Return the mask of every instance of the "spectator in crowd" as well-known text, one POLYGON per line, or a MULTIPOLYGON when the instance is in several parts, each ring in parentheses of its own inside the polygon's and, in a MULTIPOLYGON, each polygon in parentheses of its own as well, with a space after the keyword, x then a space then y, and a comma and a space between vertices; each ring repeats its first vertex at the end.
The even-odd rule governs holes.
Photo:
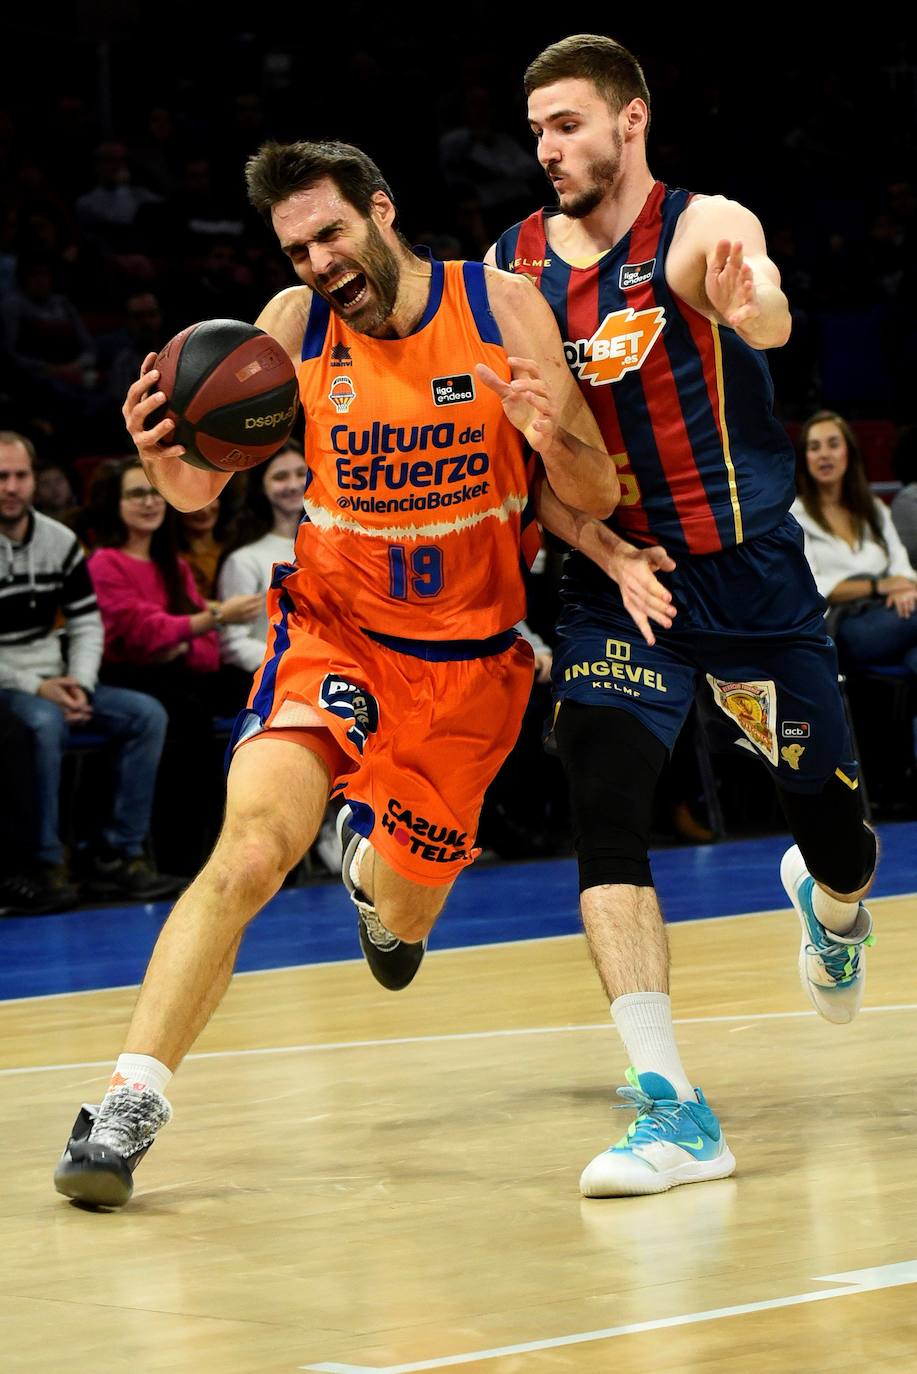
POLYGON ((182 316, 191 322, 220 318, 253 321, 259 311, 259 302, 255 294, 251 273, 240 257, 238 244, 231 235, 226 234, 195 242, 186 258, 184 278, 181 285, 182 316))
POLYGON ((440 165, 446 184, 453 193, 460 195, 471 189, 476 193, 489 227, 495 234, 505 221, 527 210, 534 192, 541 187, 542 181, 533 171, 533 161, 528 148, 523 148, 515 138, 499 126, 494 114, 492 96, 487 88, 475 84, 464 93, 461 125, 445 132, 440 139, 439 151, 440 165))
POLYGON ((52 261, 46 257, 22 254, 17 262, 17 289, 7 296, 0 307, 3 349, 24 383, 32 389, 46 393, 57 401, 75 403, 96 378, 95 345, 78 311, 68 298, 55 290, 52 261))
POLYGON ((148 110, 143 119, 142 131, 132 145, 131 160, 141 180, 159 195, 167 196, 174 190, 177 183, 183 137, 172 108, 164 105, 155 105, 148 110))
POLYGON ((225 488, 216 499, 200 510, 180 513, 178 524, 178 545, 181 555, 190 566, 200 595, 206 601, 212 600, 215 594, 217 570, 225 550, 227 530, 236 506, 236 492, 229 488, 225 488))
POLYGON ((120 406, 129 387, 136 378, 143 360, 150 351, 158 351, 165 343, 162 311, 157 297, 152 291, 145 290, 132 293, 125 301, 125 321, 123 327, 100 342, 100 352, 104 343, 104 353, 101 358, 103 368, 107 373, 107 389, 120 406))
POLYGON ((80 509, 73 486, 70 471, 65 463, 53 460, 45 460, 38 463, 35 474, 34 508, 43 514, 71 527, 80 509))
POLYGON ((186 158, 182 167, 179 189, 165 201, 143 207, 138 214, 136 228, 139 243, 152 258, 166 267, 176 268, 178 259, 184 254, 206 255, 208 245, 217 238, 241 239, 244 229, 245 207, 241 198, 232 200, 220 194, 214 187, 211 163, 206 155, 196 152, 186 158))
POLYGON ((892 519, 907 552, 910 563, 917 568, 917 424, 905 428, 898 437, 893 462, 895 475, 902 485, 891 505, 892 519))
POLYGON ((307 471, 301 447, 290 442, 267 463, 253 469, 247 474, 245 496, 230 532, 225 557, 217 576, 217 591, 221 598, 257 594, 261 600, 258 616, 246 623, 222 626, 220 633, 220 650, 223 662, 251 675, 258 669, 264 655, 268 625, 265 600, 274 564, 291 560, 295 532, 301 518, 307 471))
POLYGON ((123 687, 141 687, 166 706, 171 744, 163 764, 162 813, 168 824, 169 863, 180 871, 189 872, 199 861, 220 819, 222 782, 213 718, 242 708, 244 696, 234 682, 235 699, 228 699, 220 669, 218 626, 247 623, 260 613, 263 597, 247 594, 208 604, 198 593, 189 564, 177 554, 177 515, 150 484, 137 458, 107 463, 95 477, 89 510, 96 544, 88 564, 106 631, 102 680, 123 687))
POLYGON ((806 554, 820 592, 829 603, 828 622, 844 667, 860 669, 880 665, 903 664, 917 676, 917 577, 886 506, 872 496, 857 441, 845 420, 834 412, 820 411, 808 420, 801 431, 797 475, 798 496, 792 510, 804 531, 806 554))
POLYGON ((112 811, 88 860, 86 884, 92 895, 146 900, 175 893, 178 883, 158 872, 144 854, 155 782, 166 730, 166 715, 161 706, 147 695, 97 683, 103 640, 102 624, 79 542, 71 530, 33 509, 35 452, 30 440, 13 431, 0 431, 0 703, 16 714, 31 732, 38 818, 36 901, 60 910, 73 905, 78 897, 67 869, 59 822, 60 767, 71 727, 88 727, 107 738, 115 748, 115 781, 112 811), (67 632, 65 641, 55 628, 61 615, 67 632))
POLYGON ((95 154, 96 184, 76 200, 77 217, 83 226, 94 233, 113 249, 123 248, 127 243, 126 233, 134 223, 139 210, 145 205, 158 203, 162 197, 145 187, 133 185, 126 146, 116 140, 99 144, 95 154))

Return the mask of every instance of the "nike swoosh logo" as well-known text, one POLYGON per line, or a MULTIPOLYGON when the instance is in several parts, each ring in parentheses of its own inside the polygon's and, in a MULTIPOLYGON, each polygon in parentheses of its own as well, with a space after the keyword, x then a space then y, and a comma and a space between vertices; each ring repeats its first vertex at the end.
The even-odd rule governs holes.
POLYGON ((699 1149, 703 1147, 703 1139, 699 1134, 694 1141, 676 1141, 677 1145, 694 1150, 699 1149))

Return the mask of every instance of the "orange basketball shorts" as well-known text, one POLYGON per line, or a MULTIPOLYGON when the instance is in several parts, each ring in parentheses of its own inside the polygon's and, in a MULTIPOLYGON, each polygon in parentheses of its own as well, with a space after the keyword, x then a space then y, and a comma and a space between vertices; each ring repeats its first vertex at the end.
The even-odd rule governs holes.
MULTIPOLYGON (((353 829, 367 836, 376 852, 399 874, 426 886, 447 885, 478 855, 474 843, 484 793, 515 743, 532 684, 534 654, 526 641, 517 637, 505 648, 486 656, 434 662, 378 643, 349 621, 339 605, 314 595, 307 605, 298 586, 295 597, 280 584, 268 592, 269 631, 265 658, 254 679, 247 715, 237 734, 238 745, 274 728, 319 754, 329 764, 333 794, 351 804, 353 829)), ((451 644, 444 652, 461 651, 451 644)))

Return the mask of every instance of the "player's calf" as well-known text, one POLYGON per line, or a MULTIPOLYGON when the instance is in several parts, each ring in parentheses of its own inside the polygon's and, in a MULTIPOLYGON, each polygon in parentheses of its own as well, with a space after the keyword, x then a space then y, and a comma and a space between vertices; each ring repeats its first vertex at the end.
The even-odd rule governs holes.
POLYGON ((411 982, 419 969, 426 949, 426 934, 416 941, 403 939, 386 926, 372 900, 361 885, 361 863, 370 842, 350 828, 351 810, 346 804, 338 815, 338 832, 342 847, 342 881, 358 913, 358 931, 361 948, 372 973, 378 982, 389 990, 401 990, 411 982))

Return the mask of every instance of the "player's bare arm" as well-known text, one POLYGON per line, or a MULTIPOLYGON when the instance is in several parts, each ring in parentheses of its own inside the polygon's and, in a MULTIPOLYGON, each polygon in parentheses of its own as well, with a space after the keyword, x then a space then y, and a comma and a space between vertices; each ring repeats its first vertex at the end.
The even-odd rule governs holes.
POLYGON ((491 308, 501 333, 512 372, 512 382, 504 383, 488 368, 477 367, 479 377, 501 396, 507 415, 541 456, 549 482, 562 501, 591 515, 606 518, 619 502, 620 488, 614 466, 606 450, 597 424, 571 376, 564 357, 562 341, 553 314, 539 292, 526 280, 495 269, 487 270, 487 284, 491 308))
POLYGON ((655 642, 650 620, 664 628, 670 628, 676 613, 670 592, 657 578, 656 573, 672 571, 676 565, 661 546, 637 548, 622 539, 602 522, 564 504, 546 481, 538 480, 535 489, 535 507, 540 523, 565 542, 583 553, 618 584, 625 607, 648 644, 655 642))
MULTIPOLYGON (((216 498, 230 480, 231 473, 209 472, 182 462, 183 446, 169 443, 175 424, 166 418, 148 430, 144 427, 146 419, 162 405, 166 398, 155 386, 160 377, 155 365, 156 354, 150 352, 142 363, 140 375, 128 390, 122 410, 126 426, 148 480, 173 507, 180 511, 193 511, 203 508, 216 498)), ((305 287, 294 287, 281 292, 269 302, 255 323, 278 340, 296 365, 312 293, 305 287)))
POLYGON ((787 299, 780 286, 780 272, 768 256, 763 228, 755 215, 740 204, 720 196, 694 198, 681 216, 666 263, 667 283, 677 295, 716 323, 732 328, 755 350, 783 346, 790 337, 791 320, 787 299))

